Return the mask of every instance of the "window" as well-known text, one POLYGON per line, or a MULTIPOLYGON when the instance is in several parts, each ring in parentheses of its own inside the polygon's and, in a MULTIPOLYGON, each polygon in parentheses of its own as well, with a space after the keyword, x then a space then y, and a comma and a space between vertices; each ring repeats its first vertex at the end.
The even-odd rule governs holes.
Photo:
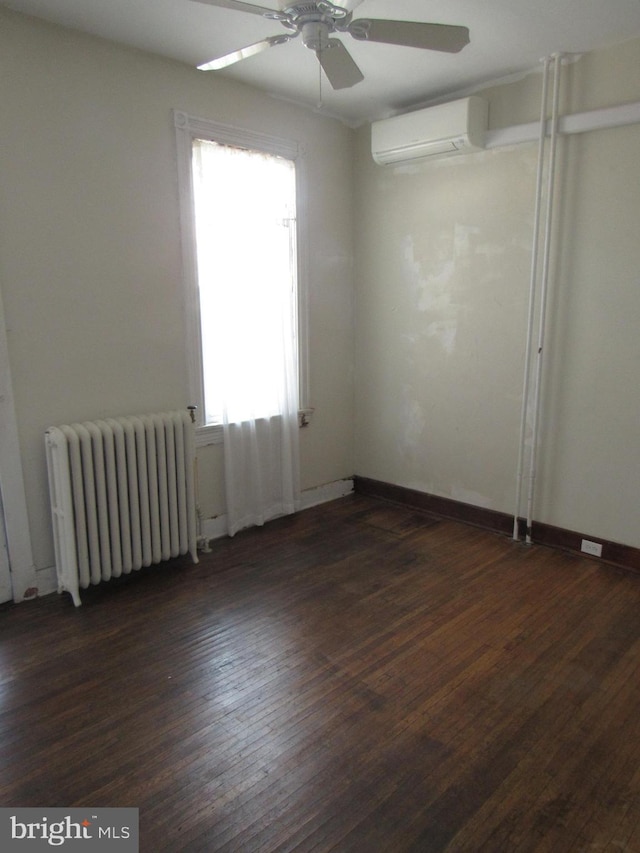
POLYGON ((298 373, 300 408, 306 399, 306 307, 300 273, 297 189, 300 180, 297 144, 188 117, 182 113, 175 113, 178 143, 187 306, 190 394, 198 409, 197 443, 210 443, 222 440, 221 398, 224 393, 235 418, 262 417, 278 413, 280 389, 278 372, 271 368, 272 361, 278 357, 278 347, 291 347, 298 373), (283 328, 293 329, 283 336, 283 328))

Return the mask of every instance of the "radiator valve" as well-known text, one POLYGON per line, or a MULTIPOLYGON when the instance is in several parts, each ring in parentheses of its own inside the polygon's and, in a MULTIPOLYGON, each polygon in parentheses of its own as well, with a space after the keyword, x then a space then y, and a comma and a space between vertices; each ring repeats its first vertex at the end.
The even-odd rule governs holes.
POLYGON ((207 536, 202 535, 197 538, 197 548, 200 552, 205 553, 211 553, 210 540, 207 536))

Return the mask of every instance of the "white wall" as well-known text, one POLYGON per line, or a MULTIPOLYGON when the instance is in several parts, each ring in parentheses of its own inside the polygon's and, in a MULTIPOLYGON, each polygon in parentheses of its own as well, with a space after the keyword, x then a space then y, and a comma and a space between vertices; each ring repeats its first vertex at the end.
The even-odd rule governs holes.
MULTIPOLYGON (((357 347, 356 364, 356 472, 361 475, 509 513, 513 511, 533 219, 537 145, 527 144, 408 166, 378 167, 370 159, 368 128, 358 133, 356 288, 357 347)), ((640 382, 640 242, 638 238, 640 125, 587 133, 562 140, 559 151, 559 197, 555 227, 540 466, 534 517, 537 521, 640 547, 640 382)), ((583 57, 566 70, 562 90, 562 107, 572 113, 640 98, 640 41, 583 57)), ((537 120, 542 75, 535 74, 519 82, 487 90, 492 128, 537 120)))
MULTIPOLYGON (((43 443, 44 429, 55 423, 187 405, 177 186, 171 109, 297 139, 306 146, 309 178, 309 251, 312 426, 301 432, 303 488, 312 488, 356 473, 507 512, 513 505, 535 174, 535 145, 523 145, 410 167, 377 168, 370 159, 368 127, 357 132, 354 159, 353 132, 344 126, 220 77, 0 10, 0 275, 35 562, 41 570, 53 563, 43 443), (356 269, 356 406, 354 415, 352 280, 356 269), (357 232, 355 266, 351 248, 354 224, 357 232)), ((560 153, 560 198, 556 227, 542 454, 535 516, 538 520, 640 547, 639 494, 640 242, 638 238, 640 126, 595 132, 563 141, 560 153)), ((639 41, 583 58, 567 70, 562 105, 572 112, 638 99, 640 87, 639 41)), ((537 119, 540 75, 487 91, 493 128, 537 119)), ((200 451, 201 500, 205 517, 224 512, 220 447, 200 451)))
MULTIPOLYGON (((114 415, 184 407, 187 403, 178 198, 172 107, 195 115, 298 140, 306 148, 308 186, 311 403, 316 409, 313 424, 301 433, 303 489, 352 475, 353 398, 351 129, 236 83, 182 65, 0 10, 0 174, 0 272, 35 563, 40 570, 53 564, 44 452, 44 431, 48 425, 114 415)), ((205 517, 224 512, 220 447, 202 450, 200 469, 201 500, 205 517)))

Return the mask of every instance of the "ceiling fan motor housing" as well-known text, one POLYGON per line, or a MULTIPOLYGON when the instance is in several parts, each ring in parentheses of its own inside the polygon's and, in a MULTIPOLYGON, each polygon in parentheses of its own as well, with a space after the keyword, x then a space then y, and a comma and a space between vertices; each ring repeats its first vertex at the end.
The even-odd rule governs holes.
POLYGON ((330 30, 328 25, 323 22, 308 22, 301 25, 300 32, 301 32, 303 44, 308 48, 317 52, 329 49, 333 46, 332 41, 329 37, 330 30))
POLYGON ((335 31, 337 22, 343 23, 351 17, 348 11, 324 0, 318 0, 318 2, 298 2, 288 4, 284 10, 286 20, 280 19, 283 25, 297 34, 301 34, 303 43, 306 47, 317 52, 329 49, 334 45, 329 37, 331 33, 335 31))
POLYGON ((316 0, 316 2, 295 2, 287 3, 285 7, 284 12, 291 17, 300 21, 309 16, 326 16, 331 19, 338 20, 346 17, 351 13, 349 9, 343 6, 334 4, 328 0, 316 0))

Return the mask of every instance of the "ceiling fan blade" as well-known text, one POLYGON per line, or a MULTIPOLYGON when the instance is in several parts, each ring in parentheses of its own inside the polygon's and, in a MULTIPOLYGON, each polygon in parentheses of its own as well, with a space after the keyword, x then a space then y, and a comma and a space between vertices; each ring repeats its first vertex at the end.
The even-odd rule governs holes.
POLYGON ((264 7, 254 4, 238 1, 240 0, 193 0, 193 2, 197 2, 208 5, 251 13, 278 20, 287 19, 288 16, 273 9, 268 7, 264 7))
POLYGON ((227 67, 246 58, 250 57, 270 48, 287 42, 296 36, 283 34, 269 37, 245 47, 221 56, 201 65, 197 66, 198 70, 204 71, 217 70, 227 67))
POLYGON ((353 21, 348 25, 347 30, 355 39, 454 53, 459 52, 470 41, 468 28, 462 26, 378 19, 358 19, 353 21))
POLYGON ((318 59, 333 89, 349 88, 363 80, 364 76, 347 50, 339 39, 329 39, 329 47, 316 51, 318 59))

